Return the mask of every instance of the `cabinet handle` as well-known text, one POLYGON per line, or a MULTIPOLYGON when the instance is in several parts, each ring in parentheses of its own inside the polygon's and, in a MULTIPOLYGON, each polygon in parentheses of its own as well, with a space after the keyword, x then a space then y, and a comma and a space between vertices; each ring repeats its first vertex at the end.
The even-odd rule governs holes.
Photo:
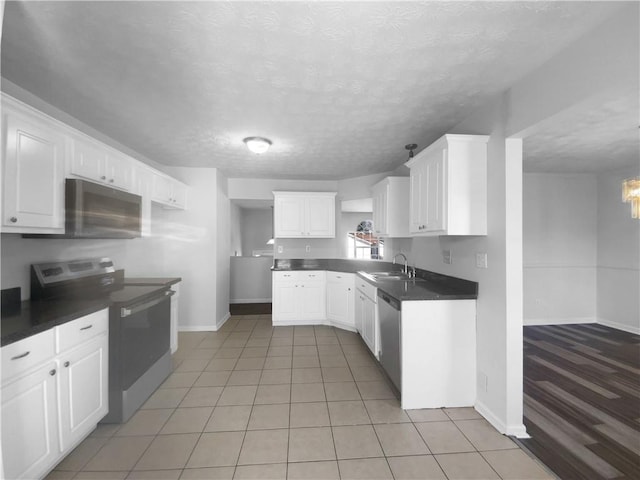
POLYGON ((315 277, 316 275, 315 274, 313 275, 310 274, 307 276, 311 277, 315 277))
POLYGON ((70 366, 70 362, 68 361, 67 360, 64 364, 64 367, 68 367, 70 366))
POLYGON ((106 176, 103 175, 99 178, 102 180, 106 180, 106 176))
POLYGON ((91 323, 90 325, 83 327, 80 328, 80 330, 87 330, 93 327, 93 326, 91 323))
POLYGON ((351 288, 348 288, 348 291, 351 291, 351 288))
POLYGON ((49 373, 52 377, 53 376, 56 374, 56 370, 54 369, 53 369, 49 371, 49 373))
POLYGON ((110 181, 108 182, 113 183, 114 181, 114 179, 112 178, 108 180, 110 181))
POLYGON ((17 222, 17 218, 15 217, 11 217, 10 220, 11 223, 15 223, 17 222))
POLYGON ((11 360, 17 360, 25 357, 29 355, 30 353, 30 351, 28 351, 24 353, 13 357, 12 356, 11 360))

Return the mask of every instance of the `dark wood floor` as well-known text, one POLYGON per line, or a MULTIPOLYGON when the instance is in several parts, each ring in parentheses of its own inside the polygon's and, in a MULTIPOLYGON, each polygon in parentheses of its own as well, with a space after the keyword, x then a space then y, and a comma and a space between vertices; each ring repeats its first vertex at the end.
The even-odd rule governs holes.
POLYGON ((271 314, 272 312, 272 303, 244 303, 242 304, 230 304, 230 315, 248 315, 271 314))
POLYGON ((635 335, 595 324, 524 327, 524 422, 532 438, 521 442, 563 480, 640 479, 640 336, 635 335))

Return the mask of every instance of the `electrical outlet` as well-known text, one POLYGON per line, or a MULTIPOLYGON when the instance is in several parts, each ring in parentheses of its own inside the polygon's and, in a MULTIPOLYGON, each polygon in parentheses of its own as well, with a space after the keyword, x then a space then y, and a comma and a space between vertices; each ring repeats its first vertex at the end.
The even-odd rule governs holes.
POLYGON ((442 252, 443 258, 443 262, 446 264, 451 264, 452 262, 451 251, 449 250, 443 250, 442 252))
POLYGON ((305 252, 309 253, 311 250, 311 249, 310 245, 306 245, 305 248, 305 252))
POLYGON ((480 253, 476 253, 476 264, 477 268, 488 268, 488 266, 487 253, 481 252, 480 253))
POLYGON ((281 254, 282 252, 283 254, 283 247, 282 245, 278 245, 277 248, 277 252, 281 254))

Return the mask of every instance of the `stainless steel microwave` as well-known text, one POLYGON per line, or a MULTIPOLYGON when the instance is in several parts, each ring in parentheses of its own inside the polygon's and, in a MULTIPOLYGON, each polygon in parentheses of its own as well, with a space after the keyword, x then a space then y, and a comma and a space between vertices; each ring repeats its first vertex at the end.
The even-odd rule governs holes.
POLYGON ((65 237, 70 238, 133 238, 141 236, 141 196, 126 192, 88 181, 76 179, 65 179, 65 237))

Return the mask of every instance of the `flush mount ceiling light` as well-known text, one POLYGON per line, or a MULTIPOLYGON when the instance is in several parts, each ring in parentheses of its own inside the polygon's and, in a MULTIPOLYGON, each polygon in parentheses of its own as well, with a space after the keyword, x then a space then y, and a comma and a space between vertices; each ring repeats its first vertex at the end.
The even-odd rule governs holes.
POLYGON ((413 150, 417 148, 419 146, 416 144, 407 144, 406 146, 405 144, 405 149, 409 151, 409 159, 413 158, 414 154, 413 150))
POLYGON ((631 203, 632 218, 636 219, 640 219, 640 177, 636 177, 623 180, 622 191, 622 201, 626 203, 631 203))
POLYGON ((257 154, 261 154, 266 152, 272 144, 272 143, 269 139, 261 137, 248 137, 243 139, 243 141, 247 146, 249 150, 257 154))

